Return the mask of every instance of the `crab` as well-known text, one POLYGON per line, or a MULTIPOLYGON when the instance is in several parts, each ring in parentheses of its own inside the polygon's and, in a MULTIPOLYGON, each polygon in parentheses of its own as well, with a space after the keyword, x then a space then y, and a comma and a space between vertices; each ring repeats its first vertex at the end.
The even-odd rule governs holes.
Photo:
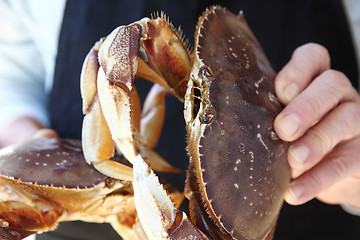
POLYGON ((181 32, 173 27, 163 14, 152 19, 146 18, 126 26, 121 26, 95 44, 84 62, 81 79, 84 119, 82 140, 86 161, 104 174, 122 180, 123 165, 111 159, 116 147, 133 164, 135 204, 139 220, 148 239, 272 239, 279 212, 283 202, 283 195, 290 181, 290 172, 286 157, 288 144, 279 139, 273 128, 273 120, 282 108, 275 95, 273 84, 275 74, 260 45, 246 23, 242 11, 237 16, 224 8, 216 6, 208 9, 199 19, 196 29, 194 50, 191 54, 181 32), (185 193, 190 205, 190 218, 184 213, 177 210, 153 171, 177 171, 152 150, 157 142, 163 121, 165 101, 164 97, 168 92, 185 103, 184 115, 187 128, 188 153, 190 160, 186 182, 185 193), (142 113, 134 82, 136 76, 155 83, 144 104, 142 113))
POLYGON ((135 239, 133 226, 136 222, 136 212, 133 199, 132 170, 130 170, 128 177, 123 176, 125 180, 116 180, 102 174, 87 164, 83 156, 80 141, 71 139, 55 139, 41 138, 4 148, 0 152, 0 240, 7 240, 20 239, 35 232, 39 233, 54 230, 60 221, 68 221, 79 220, 98 223, 106 222, 111 224, 116 231, 126 239, 135 239))

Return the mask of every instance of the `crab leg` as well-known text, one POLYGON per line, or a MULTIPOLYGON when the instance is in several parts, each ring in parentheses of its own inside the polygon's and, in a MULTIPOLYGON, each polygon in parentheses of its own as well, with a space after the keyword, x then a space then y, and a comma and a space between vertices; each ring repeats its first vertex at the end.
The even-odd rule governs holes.
POLYGON ((86 114, 84 117, 82 130, 84 154, 87 161, 92 163, 96 169, 101 169, 101 172, 111 177, 119 177, 120 175, 122 180, 132 180, 132 169, 129 167, 111 160, 108 160, 115 154, 115 144, 112 139, 110 131, 103 116, 97 93, 96 78, 99 66, 97 59, 98 50, 104 40, 101 40, 96 43, 87 56, 84 62, 81 79, 81 91, 83 102, 83 113, 86 114))
POLYGON ((25 229, 28 231, 36 231, 37 229, 46 227, 48 231, 49 230, 55 229, 58 223, 58 219, 62 212, 54 210, 50 206, 48 211, 44 212, 38 210, 24 203, 15 201, 6 201, 1 203, 0 204, 0 218, 5 219, 13 229, 25 229), (26 221, 23 220, 26 219, 26 221))
POLYGON ((165 88, 157 84, 154 84, 147 96, 144 104, 142 112, 141 125, 141 135, 146 143, 148 148, 153 148, 156 146, 162 127, 164 121, 165 113, 165 96, 167 92, 165 88))
POLYGON ((135 160, 133 167, 134 177, 133 185, 134 189, 134 199, 137 212, 139 218, 144 231, 150 240, 161 239, 195 239, 204 240, 208 239, 204 234, 195 227, 187 217, 185 213, 178 211, 162 186, 154 173, 143 160, 139 154, 135 160))
POLYGON ((0 239, 3 240, 22 239, 30 235, 35 233, 37 229, 44 227, 47 229, 54 229, 58 222, 59 217, 61 214, 61 209, 55 210, 50 203, 46 207, 47 211, 40 211, 31 206, 27 202, 27 198, 23 195, 15 191, 11 188, 4 182, 0 180, 0 239), (13 235, 13 238, 10 236, 13 235))
POLYGON ((147 96, 143 107, 141 121, 141 134, 144 144, 139 146, 139 151, 142 156, 147 159, 151 159, 150 165, 152 169, 156 169, 157 171, 170 172, 178 172, 178 170, 173 167, 164 159, 153 150, 153 149, 157 144, 162 128, 165 116, 165 97, 168 91, 163 87, 157 84, 154 84, 147 96))
POLYGON ((118 27, 104 41, 100 40, 89 53, 84 63, 83 74, 81 80, 82 96, 84 100, 83 109, 85 114, 83 132, 83 146, 86 160, 101 172, 112 177, 122 179, 130 173, 126 167, 120 166, 118 170, 114 169, 114 162, 110 159, 114 153, 114 146, 110 143, 114 141, 122 154, 132 163, 137 154, 141 153, 156 171, 179 172, 152 150, 158 140, 164 116, 164 101, 166 91, 173 93, 181 100, 184 96, 190 63, 190 56, 179 35, 168 22, 161 18, 154 20, 145 18, 130 25, 118 27), (163 87, 155 86, 150 94, 155 100, 147 100, 140 131, 141 108, 139 99, 134 84, 134 76, 143 77, 163 87), (99 60, 99 66, 97 60, 96 55, 99 60))

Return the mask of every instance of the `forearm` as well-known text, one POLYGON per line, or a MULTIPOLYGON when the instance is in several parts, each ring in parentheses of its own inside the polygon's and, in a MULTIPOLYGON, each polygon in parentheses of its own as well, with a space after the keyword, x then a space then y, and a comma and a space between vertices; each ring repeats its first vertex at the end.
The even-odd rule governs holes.
POLYGON ((47 98, 45 90, 45 71, 43 58, 23 20, 16 11, 6 2, 0 2, 1 13, 0 18, 0 56, 0 146, 6 145, 29 138, 39 129, 49 125, 47 110, 47 98))

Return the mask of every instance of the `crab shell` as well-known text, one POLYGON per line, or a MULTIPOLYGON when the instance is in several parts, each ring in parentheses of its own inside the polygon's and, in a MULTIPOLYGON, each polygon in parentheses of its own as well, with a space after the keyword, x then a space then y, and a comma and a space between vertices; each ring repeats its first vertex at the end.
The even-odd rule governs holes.
POLYGON ((80 220, 92 222, 102 222, 119 223, 128 221, 129 225, 134 224, 136 213, 133 203, 133 195, 131 182, 112 179, 100 173, 86 163, 82 153, 80 140, 40 138, 5 148, 0 151, 0 218, 8 222, 11 229, 41 232, 52 230, 56 228, 58 222, 63 221, 80 220), (123 211, 124 215, 116 215, 123 211))
POLYGON ((188 134, 188 152, 190 156, 190 164, 187 178, 188 196, 192 212, 192 218, 199 226, 200 219, 207 219, 202 225, 203 231, 217 239, 270 239, 283 201, 283 195, 290 181, 290 172, 286 157, 287 144, 278 138, 273 128, 273 120, 282 108, 274 93, 273 82, 275 74, 260 45, 246 23, 243 14, 235 15, 223 8, 215 7, 210 9, 200 18, 196 32, 194 62, 185 99, 185 117, 188 134), (196 213, 203 217, 196 217, 196 213), (213 232, 219 232, 218 236, 213 232))

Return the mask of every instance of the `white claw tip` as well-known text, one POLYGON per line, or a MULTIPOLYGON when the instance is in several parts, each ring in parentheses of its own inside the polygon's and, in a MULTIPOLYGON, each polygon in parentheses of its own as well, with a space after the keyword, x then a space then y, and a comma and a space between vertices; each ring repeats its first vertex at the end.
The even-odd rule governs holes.
POLYGON ((133 165, 133 169, 134 177, 135 181, 139 181, 143 180, 150 175, 151 171, 152 171, 147 164, 143 159, 140 154, 138 154, 135 159, 133 165))

